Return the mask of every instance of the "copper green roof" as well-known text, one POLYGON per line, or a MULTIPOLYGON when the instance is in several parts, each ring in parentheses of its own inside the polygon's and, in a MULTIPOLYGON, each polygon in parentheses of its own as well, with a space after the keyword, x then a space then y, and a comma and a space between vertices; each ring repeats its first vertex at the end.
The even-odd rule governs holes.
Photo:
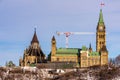
POLYGON ((82 51, 87 51, 87 47, 86 46, 82 46, 82 51))
POLYGON ((61 48, 57 49, 56 55, 57 54, 78 54, 80 49, 76 48, 61 48))
POLYGON ((98 23, 102 25, 103 24, 104 24, 103 16, 102 12, 102 8, 100 11, 99 18, 99 22, 98 23))
POLYGON ((65 54, 61 53, 63 54, 56 54, 56 56, 79 56, 76 54, 65 54))
POLYGON ((87 55, 89 56, 100 56, 99 52, 92 52, 87 55))

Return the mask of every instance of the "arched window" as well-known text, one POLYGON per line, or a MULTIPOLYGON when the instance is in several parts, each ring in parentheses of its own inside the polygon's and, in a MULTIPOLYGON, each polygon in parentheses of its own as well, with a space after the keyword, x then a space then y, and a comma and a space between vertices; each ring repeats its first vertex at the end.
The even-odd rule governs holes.
POLYGON ((57 58, 57 61, 59 61, 59 58, 57 58))

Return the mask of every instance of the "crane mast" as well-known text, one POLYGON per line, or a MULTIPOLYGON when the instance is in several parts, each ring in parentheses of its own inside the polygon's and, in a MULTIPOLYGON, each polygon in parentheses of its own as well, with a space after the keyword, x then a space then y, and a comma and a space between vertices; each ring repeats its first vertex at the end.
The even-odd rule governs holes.
POLYGON ((92 32, 56 32, 56 33, 58 36, 63 35, 65 35, 66 41, 66 48, 68 48, 68 42, 69 44, 68 40, 69 41, 68 37, 71 35, 84 35, 95 34, 92 32))

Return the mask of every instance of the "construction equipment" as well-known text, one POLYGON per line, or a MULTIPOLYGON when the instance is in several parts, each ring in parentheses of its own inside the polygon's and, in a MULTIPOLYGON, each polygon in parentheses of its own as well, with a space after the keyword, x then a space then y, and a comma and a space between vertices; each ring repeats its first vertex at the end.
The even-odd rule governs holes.
POLYGON ((56 33, 58 36, 63 35, 65 35, 66 39, 66 48, 68 48, 68 37, 71 35, 80 35, 91 34, 95 34, 92 32, 56 32, 56 33))

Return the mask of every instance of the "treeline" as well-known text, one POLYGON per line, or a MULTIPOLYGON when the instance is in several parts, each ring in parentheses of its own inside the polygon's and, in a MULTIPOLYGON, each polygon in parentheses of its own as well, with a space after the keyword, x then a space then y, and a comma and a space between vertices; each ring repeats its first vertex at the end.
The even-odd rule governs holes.
POLYGON ((120 66, 120 55, 116 56, 118 57, 113 58, 109 58, 109 64, 117 66, 120 66))

